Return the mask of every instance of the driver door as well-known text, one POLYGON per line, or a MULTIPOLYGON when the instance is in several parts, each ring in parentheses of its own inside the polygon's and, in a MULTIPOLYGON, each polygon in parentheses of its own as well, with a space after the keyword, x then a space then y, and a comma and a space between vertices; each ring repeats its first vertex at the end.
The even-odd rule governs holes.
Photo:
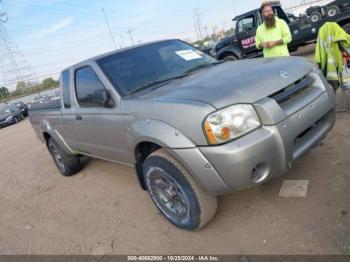
POLYGON ((92 65, 86 65, 74 69, 74 86, 76 105, 72 110, 75 122, 72 140, 75 149, 82 153, 103 159, 126 163, 130 161, 131 157, 128 149, 126 133, 124 122, 125 118, 129 118, 128 114, 122 114, 120 104, 116 103, 117 99, 113 94, 113 90, 108 89, 94 69, 92 65), (106 106, 104 93, 111 96, 106 106))
POLYGON ((252 53, 257 51, 257 49, 255 45, 256 41, 255 39, 257 27, 257 22, 256 18, 254 14, 251 15, 243 18, 242 18, 237 21, 237 25, 238 29, 237 30, 238 34, 237 36, 239 43, 240 46, 243 51, 244 54, 247 54, 252 53))

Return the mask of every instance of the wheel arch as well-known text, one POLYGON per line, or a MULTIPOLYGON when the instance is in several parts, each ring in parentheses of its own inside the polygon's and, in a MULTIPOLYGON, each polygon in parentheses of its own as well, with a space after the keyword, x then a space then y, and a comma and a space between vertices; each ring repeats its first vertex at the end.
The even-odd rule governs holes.
POLYGON ((135 167, 136 174, 138 179, 140 183, 141 188, 145 190, 145 184, 143 178, 143 164, 146 158, 155 151, 161 148, 194 148, 195 146, 193 142, 185 135, 180 131, 171 126, 167 123, 157 120, 147 119, 149 120, 143 120, 133 123, 129 130, 128 135, 128 139, 131 143, 131 149, 134 155, 135 167))
POLYGON ((158 144, 153 142, 147 141, 143 141, 136 145, 136 146, 134 150, 134 156, 136 161, 135 164, 135 171, 140 185, 142 189, 146 191, 147 190, 143 174, 143 164, 147 157, 157 150, 162 148, 163 147, 158 144))
POLYGON ((218 60, 222 60, 225 56, 229 55, 233 55, 234 56, 238 59, 241 59, 242 57, 241 51, 239 49, 232 46, 230 47, 228 47, 224 48, 217 53, 216 56, 218 60))

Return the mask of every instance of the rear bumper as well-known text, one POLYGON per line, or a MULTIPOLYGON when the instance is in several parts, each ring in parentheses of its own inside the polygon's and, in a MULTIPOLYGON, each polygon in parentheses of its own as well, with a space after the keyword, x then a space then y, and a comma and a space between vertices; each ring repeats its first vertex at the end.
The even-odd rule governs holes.
POLYGON ((200 147, 196 149, 180 150, 174 150, 176 156, 193 175, 199 184, 207 191, 213 194, 218 195, 255 186, 260 184, 274 177, 280 176, 290 169, 295 161, 307 154, 310 150, 321 142, 333 128, 335 123, 335 98, 333 93, 329 90, 324 91, 301 109, 295 112, 275 125, 265 125, 261 128, 241 138, 226 144, 220 146, 204 147, 200 147))

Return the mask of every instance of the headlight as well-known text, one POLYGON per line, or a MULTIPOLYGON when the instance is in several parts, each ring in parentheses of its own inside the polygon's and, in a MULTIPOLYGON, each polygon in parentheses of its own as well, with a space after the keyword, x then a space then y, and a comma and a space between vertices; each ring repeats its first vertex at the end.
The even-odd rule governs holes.
POLYGON ((252 105, 244 104, 235 105, 213 113, 207 117, 204 126, 206 136, 208 140, 211 145, 221 144, 242 136, 260 127, 261 123, 255 110, 252 105))
POLYGON ((12 115, 8 117, 7 117, 5 121, 8 122, 8 121, 12 121, 13 120, 13 116, 12 115))

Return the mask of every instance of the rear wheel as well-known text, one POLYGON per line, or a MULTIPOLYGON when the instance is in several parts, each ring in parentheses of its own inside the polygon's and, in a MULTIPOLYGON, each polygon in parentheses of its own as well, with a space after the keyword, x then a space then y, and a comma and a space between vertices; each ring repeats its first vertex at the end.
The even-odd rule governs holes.
POLYGON ((198 230, 210 221, 215 214, 217 209, 217 197, 209 194, 202 190, 193 180, 191 176, 179 162, 171 156, 165 150, 161 149, 151 154, 146 160, 144 164, 144 177, 147 189, 152 199, 156 206, 167 219, 176 226, 182 229, 189 230, 198 230))
POLYGON ((313 12, 310 16, 310 19, 312 23, 315 23, 321 20, 322 18, 322 14, 320 12, 316 11, 317 12, 313 12))
POLYGON ((333 17, 341 13, 341 11, 339 7, 335 5, 333 6, 331 6, 327 8, 326 12, 328 17, 333 17))
POLYGON ((66 154, 60 147, 53 139, 49 139, 47 146, 50 153, 56 165, 60 172, 63 176, 71 176, 79 172, 82 168, 79 157, 78 156, 70 155, 66 154))

